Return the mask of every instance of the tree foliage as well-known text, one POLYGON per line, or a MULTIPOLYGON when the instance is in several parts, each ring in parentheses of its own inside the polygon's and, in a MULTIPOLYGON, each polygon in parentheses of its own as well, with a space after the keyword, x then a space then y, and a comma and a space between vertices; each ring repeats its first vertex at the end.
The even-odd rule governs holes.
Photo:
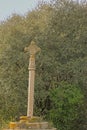
MULTIPOLYGON (((28 75, 28 69, 29 54, 24 52, 24 47, 28 46, 33 39, 42 50, 40 54, 36 56, 36 69, 35 92, 35 100, 34 109, 35 115, 39 115, 46 116, 49 111, 53 110, 54 106, 51 103, 50 94, 50 90, 56 91, 56 86, 57 88, 62 81, 68 82, 66 83, 72 86, 78 86, 78 88, 72 87, 70 92, 69 86, 67 89, 71 94, 67 93, 67 99, 69 99, 72 94, 78 94, 74 99, 77 104, 77 110, 76 112, 79 118, 78 112, 80 112, 81 116, 79 121, 73 122, 74 129, 77 128, 76 125, 80 124, 81 130, 86 130, 87 110, 86 111, 87 105, 87 25, 86 27, 87 19, 87 3, 85 2, 79 3, 75 1, 69 0, 52 0, 52 3, 40 3, 36 9, 29 12, 24 16, 19 16, 21 15, 14 14, 5 21, 0 24, 0 117, 3 117, 4 119, 20 117, 18 116, 22 115, 26 115, 27 103, 27 97, 28 75), (79 101, 78 98, 83 94, 83 99, 82 105, 78 106, 79 101), (77 92, 82 91, 81 95, 77 92), (84 105, 84 110, 82 109, 84 105), (84 118, 84 123, 83 121, 84 118)), ((58 94, 58 97, 60 97, 59 91, 63 91, 66 89, 62 87, 63 88, 57 90, 58 94)), ((64 99, 63 104, 69 105, 64 99)), ((56 110, 59 110, 58 104, 56 110)), ((72 113, 74 110, 72 106, 72 113)), ((59 112, 57 117, 59 118, 59 112)), ((64 129, 68 130, 66 127, 64 129)), ((54 100, 57 101, 57 99, 54 100)))

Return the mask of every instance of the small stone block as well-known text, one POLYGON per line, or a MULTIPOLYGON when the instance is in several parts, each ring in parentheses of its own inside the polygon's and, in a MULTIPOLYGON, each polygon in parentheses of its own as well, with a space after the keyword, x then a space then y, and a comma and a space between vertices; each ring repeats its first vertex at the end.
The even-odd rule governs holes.
POLYGON ((17 129, 2 129, 5 130, 56 130, 56 128, 46 129, 23 129, 19 128, 21 129, 17 128, 19 129, 15 128, 17 129))

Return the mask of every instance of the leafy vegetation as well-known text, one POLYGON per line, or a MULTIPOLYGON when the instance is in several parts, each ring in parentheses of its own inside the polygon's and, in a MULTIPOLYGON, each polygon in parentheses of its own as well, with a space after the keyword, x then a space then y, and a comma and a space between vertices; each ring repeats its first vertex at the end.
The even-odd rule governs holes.
POLYGON ((75 1, 69 0, 54 0, 50 3, 46 3, 44 2, 40 3, 36 9, 29 12, 25 16, 21 16, 14 14, 4 22, 0 23, 0 116, 0 120, 4 120, 4 121, 12 119, 17 119, 21 115, 26 115, 27 103, 27 97, 28 75, 28 69, 29 54, 24 52, 24 48, 29 45, 33 39, 42 50, 40 54, 36 56, 36 69, 35 92, 35 100, 34 109, 35 115, 42 116, 53 121, 55 126, 60 130, 62 129, 67 130, 86 130, 87 128, 87 68, 87 24, 86 26, 87 20, 87 3, 85 2, 79 3, 75 1), (60 108, 60 105, 65 106, 60 108), (60 124, 63 122, 64 125, 60 124))
POLYGON ((49 112, 49 113, 48 117, 52 120, 56 127, 57 128, 61 130, 63 129, 64 130, 74 130, 78 128, 78 129, 82 129, 79 127, 81 127, 78 121, 78 120, 82 122, 82 118, 80 118, 81 116, 80 107, 82 107, 83 101, 83 97, 84 99, 82 92, 81 94, 81 90, 77 86, 69 84, 65 82, 63 82, 59 84, 58 87, 51 90, 50 96, 52 108, 49 112), (75 122, 78 122, 78 124, 76 123, 75 125, 75 122))

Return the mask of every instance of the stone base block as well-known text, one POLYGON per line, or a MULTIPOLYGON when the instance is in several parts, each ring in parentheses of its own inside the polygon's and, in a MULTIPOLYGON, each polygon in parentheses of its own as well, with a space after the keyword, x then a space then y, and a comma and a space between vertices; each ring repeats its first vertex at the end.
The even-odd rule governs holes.
POLYGON ((33 117, 21 116, 19 121, 17 122, 10 122, 8 129, 2 129, 5 130, 55 130, 57 129, 52 127, 54 126, 51 126, 48 122, 44 121, 42 121, 42 119, 38 117, 33 117))
POLYGON ((17 128, 19 129, 15 128, 17 129, 2 129, 5 130, 56 130, 56 128, 46 129, 23 129, 19 128, 21 129, 17 128))

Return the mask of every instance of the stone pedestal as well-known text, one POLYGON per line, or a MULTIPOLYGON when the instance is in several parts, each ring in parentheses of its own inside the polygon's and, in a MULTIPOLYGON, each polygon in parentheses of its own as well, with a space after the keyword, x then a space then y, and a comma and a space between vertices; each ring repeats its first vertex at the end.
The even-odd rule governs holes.
POLYGON ((3 129, 6 130, 56 130, 56 128, 44 129, 21 129, 17 128, 15 129, 3 129))
POLYGON ((27 129, 15 128, 17 129, 2 129, 5 130, 56 130, 56 128, 43 129, 29 129, 31 128, 27 129))
POLYGON ((3 129, 6 130, 56 130, 56 128, 54 128, 51 126, 50 126, 48 122, 44 121, 42 121, 42 119, 38 117, 34 117, 30 118, 26 116, 21 116, 19 121, 17 122, 10 122, 9 127, 9 129, 3 129))

